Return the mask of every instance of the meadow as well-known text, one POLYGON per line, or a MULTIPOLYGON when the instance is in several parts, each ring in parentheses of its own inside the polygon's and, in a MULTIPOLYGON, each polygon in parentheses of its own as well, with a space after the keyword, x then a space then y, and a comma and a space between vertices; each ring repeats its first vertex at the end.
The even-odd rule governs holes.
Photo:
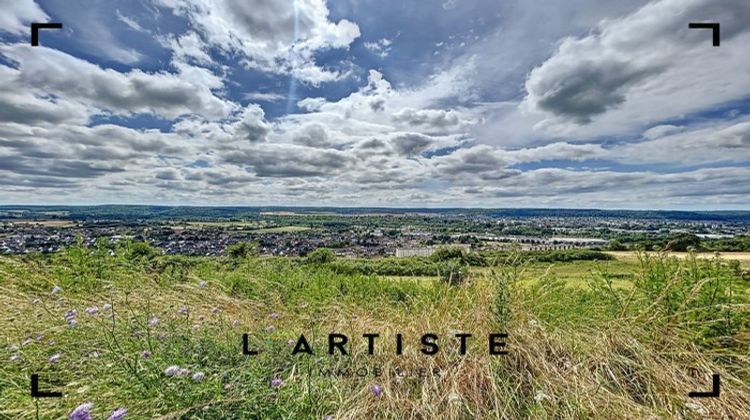
POLYGON ((0 257, 0 330, 0 418, 65 418, 72 413, 80 418, 119 418, 126 409, 128 418, 456 418, 747 418, 750 405, 748 282, 746 267, 724 259, 674 258, 664 254, 635 253, 620 259, 598 260, 552 259, 515 251, 491 257, 478 266, 466 257, 437 264, 431 260, 344 260, 331 258, 191 257, 163 256, 140 244, 101 245, 91 248, 75 246, 51 255, 0 257), (485 337, 494 332, 507 332, 507 355, 490 355, 485 337), (351 337, 347 356, 327 353, 329 332, 351 337), (42 390, 62 391, 63 398, 30 398, 29 376, 38 373, 42 390), (422 354, 419 338, 427 332, 439 336, 440 351, 434 356, 422 354), (721 375, 720 398, 688 398, 689 391, 710 391, 713 372, 721 375), (314 355, 291 353, 299 334, 304 334, 314 351, 314 355), (472 333, 465 355, 455 343, 455 333, 472 333), (380 333, 371 356, 362 334, 380 333), (393 336, 403 335, 403 355, 395 354, 393 336), (243 355, 243 333, 258 356, 243 355), (446 276, 446 269, 460 277, 446 276))

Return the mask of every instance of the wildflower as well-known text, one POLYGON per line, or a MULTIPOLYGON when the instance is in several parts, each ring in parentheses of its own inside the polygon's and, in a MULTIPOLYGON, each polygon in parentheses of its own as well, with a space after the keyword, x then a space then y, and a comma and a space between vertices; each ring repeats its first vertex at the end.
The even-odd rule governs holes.
POLYGON ((271 386, 275 388, 277 388, 281 387, 283 383, 282 379, 276 378, 271 381, 271 386))
POLYGON ((95 359, 99 357, 101 355, 97 352, 95 351, 91 353, 90 353, 89 357, 95 359))
POLYGON ((211 312, 214 314, 219 314, 221 310, 217 307, 215 307, 211 309, 211 312))
POLYGON ((104 311, 108 311, 113 307, 109 304, 105 304, 102 306, 102 310, 104 311))
POLYGON ((77 312, 76 309, 70 309, 65 313, 64 318, 69 321, 69 320, 73 319, 77 316, 77 312))
POLYGON ((24 347, 34 342, 35 341, 30 338, 26 338, 21 344, 22 347, 24 347))
POLYGON ((275 312, 274 312, 269 315, 269 316, 271 319, 275 319, 274 320, 279 318, 279 314, 275 312))
POLYGON ((381 386, 376 384, 372 386, 370 390, 373 396, 378 397, 380 397, 381 396, 383 391, 381 386))
POLYGON ((58 362, 61 357, 61 355, 60 353, 56 353, 49 357, 48 361, 50 362, 48 363, 54 363, 58 362))
POLYGON ((192 375, 192 380, 196 382, 201 382, 204 380, 205 376, 206 375, 202 372, 197 372, 192 375))
POLYGON ((93 306, 85 309, 86 314, 91 315, 98 313, 99 309, 97 306, 93 306))
POLYGON ((155 317, 151 317, 148 321, 149 326, 155 326, 159 323, 159 319, 155 317))
POLYGON ((201 289, 206 287, 207 286, 207 282, 204 280, 202 280, 198 283, 198 287, 201 288, 201 289))
POLYGON ((323 419, 324 420, 334 420, 334 416, 329 414, 329 415, 324 416, 323 419))
POLYGON ((166 376, 171 377, 178 375, 180 371, 180 367, 176 365, 172 365, 165 369, 164 373, 166 376))
POLYGON ((233 320, 231 324, 233 326, 231 327, 235 327, 239 326, 240 322, 237 320, 233 320))
POLYGON ((108 420, 121 420, 125 418, 128 412, 127 408, 122 407, 117 409, 108 417, 108 420))
POLYGON ((146 350, 145 350, 141 352, 141 357, 144 359, 149 359, 151 356, 152 355, 150 351, 146 350))
POLYGON ((37 335, 36 333, 35 340, 40 341, 44 338, 44 334, 40 333, 38 333, 37 335))
POLYGON ((91 420, 92 418, 90 412, 94 404, 90 402, 87 402, 80 405, 73 410, 69 415, 69 420, 91 420))
POLYGON ((69 327, 71 328, 75 328, 77 325, 77 321, 74 319, 70 319, 68 322, 69 327))
POLYGON ((63 290, 62 288, 58 286, 54 286, 51 292, 51 294, 56 294, 62 291, 63 290))
POLYGON ((10 357, 11 362, 12 361, 17 361, 21 359, 21 356, 19 354, 15 354, 10 357))
POLYGON ((294 346, 296 344, 296 340, 292 339, 289 339, 287 342, 288 345, 290 346, 294 346))
POLYGON ((188 310, 187 307, 181 305, 177 312, 177 315, 183 315, 187 314, 188 310))
POLYGON ((203 315, 199 315, 198 318, 199 321, 201 321, 205 319, 205 317, 203 315))
POLYGON ((180 368, 177 375, 180 376, 188 376, 190 373, 189 369, 185 368, 180 368))
POLYGON ((268 332, 272 332, 275 331, 275 327, 272 325, 268 325, 265 330, 268 332))
POLYGON ((41 300, 39 299, 34 299, 33 302, 33 304, 37 304, 41 303, 41 300))
POLYGON ((224 387, 225 390, 229 390, 233 388, 233 385, 231 384, 225 384, 224 387))

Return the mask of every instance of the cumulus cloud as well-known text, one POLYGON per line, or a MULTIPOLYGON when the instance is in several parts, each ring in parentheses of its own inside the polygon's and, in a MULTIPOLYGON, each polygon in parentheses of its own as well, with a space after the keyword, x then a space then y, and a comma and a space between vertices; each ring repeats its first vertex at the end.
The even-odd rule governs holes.
POLYGON ((0 44, 0 55, 19 66, 16 70, 4 70, 5 77, 12 78, 13 84, 47 95, 53 94, 62 98, 117 114, 151 113, 173 119, 185 114, 197 114, 210 118, 223 118, 235 108, 233 104, 215 95, 212 90, 223 87, 222 80, 204 69, 181 65, 176 73, 161 72, 147 73, 137 69, 124 73, 109 69, 104 69, 94 64, 53 49, 17 44, 0 44))
POLYGON ((347 20, 330 21, 328 8, 323 0, 244 1, 240 0, 161 0, 160 4, 173 10, 175 14, 186 17, 204 36, 208 43, 228 53, 240 53, 244 55, 246 66, 270 72, 294 75, 302 80, 315 84, 342 78, 342 73, 322 69, 315 64, 315 54, 323 50, 346 48, 360 35, 359 26, 347 20))
POLYGON ((728 76, 726 68, 748 68, 750 58, 741 51, 750 39, 750 32, 746 24, 750 17, 750 3, 742 0, 713 1, 709 0, 660 0, 652 2, 633 13, 620 18, 604 20, 587 36, 565 38, 551 57, 531 71, 525 85, 527 95, 523 103, 523 109, 545 115, 538 127, 545 131, 571 134, 582 133, 597 133, 596 128, 620 129, 694 111, 740 97, 750 88, 750 75, 735 73, 728 76), (711 46, 710 33, 688 29, 687 23, 693 21, 720 21, 723 41, 720 49, 711 46), (590 124, 595 119, 602 124, 588 130, 577 130, 578 126, 590 124))

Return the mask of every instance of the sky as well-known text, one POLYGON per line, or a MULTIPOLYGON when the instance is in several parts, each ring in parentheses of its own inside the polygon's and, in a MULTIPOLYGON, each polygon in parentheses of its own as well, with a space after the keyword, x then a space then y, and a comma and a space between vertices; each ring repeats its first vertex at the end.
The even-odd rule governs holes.
POLYGON ((0 0, 0 204, 123 204, 438 207, 523 207, 645 209, 750 209, 750 3, 746 0, 336 0, 37 0, 0 0), (62 22, 64 28, 41 30, 39 47, 30 46, 30 22, 62 22), (713 47, 711 30, 688 28, 688 22, 720 22, 721 46, 713 47))

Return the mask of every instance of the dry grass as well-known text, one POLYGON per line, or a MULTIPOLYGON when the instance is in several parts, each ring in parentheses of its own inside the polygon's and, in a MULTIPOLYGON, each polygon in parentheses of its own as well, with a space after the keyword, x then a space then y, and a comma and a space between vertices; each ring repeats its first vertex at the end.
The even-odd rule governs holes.
MULTIPOLYGON (((90 351, 100 334, 93 322, 81 316, 81 335, 71 332, 60 318, 64 310, 109 302, 121 311, 144 319, 154 314, 165 320, 180 306, 190 307, 190 322, 184 326, 194 340, 203 339, 213 354, 226 347, 228 358, 197 358, 211 379, 204 384, 168 391, 144 391, 106 355, 97 360, 77 361, 48 372, 63 372, 65 400, 43 402, 42 409, 50 418, 63 416, 83 400, 95 400, 98 407, 128 406, 134 418, 321 418, 328 413, 339 419, 381 418, 385 419, 552 418, 749 418, 748 356, 722 348, 706 349, 691 342, 676 327, 656 325, 639 316, 625 316, 571 323, 549 322, 549 305, 563 293, 579 293, 569 287, 534 296, 523 287, 510 290, 511 318, 507 325, 509 355, 488 356, 484 338, 491 332, 500 332, 493 310, 497 291, 492 271, 459 287, 435 286, 437 291, 427 297, 428 287, 421 284, 415 293, 396 303, 353 302, 342 299, 314 301, 315 296, 293 301, 279 292, 258 301, 229 293, 224 283, 212 279, 206 288, 196 286, 200 278, 191 273, 184 283, 161 284, 151 277, 124 285, 112 282, 92 293, 65 294, 65 299, 49 296, 48 289, 55 281, 44 265, 0 258, 0 291, 5 298, 0 310, 0 328, 4 331, 1 404, 0 417, 33 418, 35 406, 27 395, 26 370, 40 367, 54 349, 30 346, 25 358, 31 363, 23 368, 7 365, 10 347, 32 334, 42 333, 70 355, 90 351), (258 332, 271 322, 276 326, 272 341, 313 334, 312 346, 323 350, 327 332, 339 332, 353 338, 350 357, 316 354, 315 358, 280 356, 252 367, 235 353, 241 332, 258 332), (380 368, 381 376, 322 378, 308 375, 310 366, 333 369, 357 367, 380 368), (433 357, 419 353, 418 337, 428 332, 441 336, 441 352, 433 357), (688 391, 710 390, 712 373, 721 373, 722 391, 721 398, 688 399, 688 391), (472 333, 468 355, 459 355, 452 335, 459 331, 472 333), (366 356, 366 340, 356 338, 369 331, 381 334, 374 356, 366 356), (399 332, 405 337, 405 355, 395 356, 392 338, 399 332), (275 374, 286 383, 277 394, 262 387, 275 374), (376 384, 384 389, 381 397, 372 396, 371 387, 376 384), (392 367, 413 373, 404 377, 393 374, 392 367), (279 320, 268 320, 271 312, 281 313, 279 320), (110 376, 125 375, 122 381, 113 381, 110 376), (239 320, 239 326, 229 327, 230 320, 239 320), (421 370, 438 374, 412 374, 421 370), (196 322, 202 328, 190 330, 196 322)), ((161 346, 154 350, 156 384, 170 384, 159 374, 170 361, 159 359, 161 346)), ((139 375, 147 376, 152 368, 145 364, 139 375)), ((169 340, 162 348, 169 351, 169 340)))

